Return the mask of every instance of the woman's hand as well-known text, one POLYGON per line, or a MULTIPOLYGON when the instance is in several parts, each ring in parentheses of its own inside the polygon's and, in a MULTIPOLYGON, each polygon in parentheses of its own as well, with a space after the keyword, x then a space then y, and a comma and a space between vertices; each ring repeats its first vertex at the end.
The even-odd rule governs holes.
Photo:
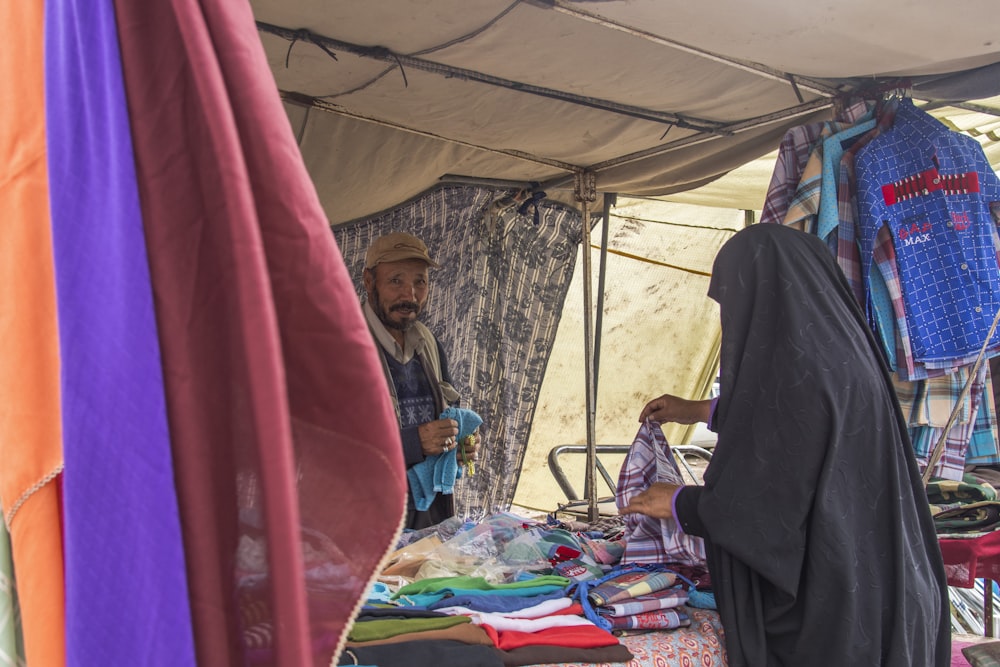
POLYGON ((711 400, 690 400, 667 394, 665 394, 648 402, 640 414, 639 421, 643 422, 648 418, 660 423, 669 422, 684 424, 693 424, 699 422, 709 422, 711 400))
POLYGON ((635 496, 629 501, 628 505, 620 510, 619 514, 641 514, 660 519, 669 519, 673 517, 673 508, 672 503, 674 494, 682 486, 668 483, 654 483, 649 487, 635 496))

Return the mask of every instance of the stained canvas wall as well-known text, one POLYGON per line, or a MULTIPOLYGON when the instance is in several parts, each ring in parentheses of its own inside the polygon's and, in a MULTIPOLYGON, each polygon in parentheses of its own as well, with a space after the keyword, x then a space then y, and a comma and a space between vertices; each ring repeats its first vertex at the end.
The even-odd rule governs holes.
MULTIPOLYGON (((717 304, 707 297, 709 277, 716 250, 744 225, 744 211, 643 200, 628 199, 613 208, 608 237, 608 252, 598 373, 598 395, 596 403, 596 441, 600 444, 630 444, 635 434, 642 405, 665 392, 697 399, 706 395, 715 376, 719 328, 717 304)), ((548 468, 547 457, 553 447, 566 444, 586 444, 586 416, 582 262, 578 259, 543 382, 514 501, 526 507, 551 510, 568 501, 548 468)), ((560 458, 568 478, 580 497, 584 496, 585 456, 570 455, 560 458)), ((672 444, 710 437, 705 431, 675 425, 665 431, 672 444)), ((610 474, 616 476, 622 456, 601 457, 610 474)), ((592 248, 595 307, 600 251, 592 248)), ((601 497, 612 493, 599 478, 598 492, 601 497)), ((596 227, 591 238, 596 246, 600 242, 601 231, 596 227)))

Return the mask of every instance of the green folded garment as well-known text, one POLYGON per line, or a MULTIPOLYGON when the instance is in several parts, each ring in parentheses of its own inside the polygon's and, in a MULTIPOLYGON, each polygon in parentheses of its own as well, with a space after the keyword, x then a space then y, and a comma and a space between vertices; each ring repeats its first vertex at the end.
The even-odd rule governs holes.
POLYGON ((403 596, 439 592, 444 590, 457 591, 486 591, 497 593, 547 586, 567 587, 571 582, 565 577, 550 575, 544 575, 530 579, 511 583, 493 584, 487 582, 485 578, 468 576, 425 578, 414 582, 403 587, 394 594, 393 599, 397 599, 403 596))
POLYGON ((472 622, 468 616, 455 615, 429 618, 392 619, 364 621, 356 622, 348 633, 348 640, 356 642, 363 642, 384 639, 401 634, 434 630, 446 629, 460 624, 472 622))

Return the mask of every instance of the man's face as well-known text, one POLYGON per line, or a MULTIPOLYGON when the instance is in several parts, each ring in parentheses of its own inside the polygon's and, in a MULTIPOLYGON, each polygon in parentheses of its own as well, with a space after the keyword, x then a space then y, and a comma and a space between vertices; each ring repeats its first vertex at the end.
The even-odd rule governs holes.
POLYGON ((406 332, 418 318, 429 294, 429 281, 427 264, 419 259, 408 259, 395 262, 386 262, 364 272, 364 283, 372 309, 387 328, 406 332))

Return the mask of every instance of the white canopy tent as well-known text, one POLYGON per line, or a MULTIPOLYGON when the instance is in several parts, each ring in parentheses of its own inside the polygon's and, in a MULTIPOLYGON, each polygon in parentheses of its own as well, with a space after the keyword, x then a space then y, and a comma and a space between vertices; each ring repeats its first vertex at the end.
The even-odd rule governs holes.
POLYGON ((598 191, 643 196, 660 196, 690 189, 773 150, 787 127, 828 113, 839 95, 877 81, 908 78, 915 98, 939 103, 1000 95, 1000 48, 990 16, 995 7, 991 0, 964 0, 957 5, 893 0, 875 5, 859 0, 791 5, 781 0, 711 0, 697 4, 652 0, 447 0, 375 2, 252 0, 262 40, 302 149, 333 224, 385 210, 443 181, 465 178, 525 184, 539 181, 548 193, 572 189, 574 172, 593 171, 598 191))
MULTIPOLYGON (((611 256, 607 271, 634 290, 644 267, 666 265, 689 276, 701 302, 715 249, 744 221, 740 210, 760 209, 777 143, 789 127, 823 118, 855 99, 901 88, 944 121, 981 139, 994 166, 1000 164, 1000 48, 989 0, 963 0, 955 5, 892 0, 875 5, 857 0, 799 4, 769 0, 710 0, 701 4, 644 0, 433 0, 359 3, 340 0, 251 0, 260 35, 301 150, 332 225, 338 226, 386 211, 444 182, 490 185, 526 193, 537 192, 592 213, 602 206, 601 192, 729 208, 725 222, 676 209, 661 214, 651 202, 620 199, 609 245, 635 257, 611 256), (710 240, 694 227, 709 227, 710 240)), ((710 305, 680 306, 679 290, 632 304, 626 313, 679 327, 669 335, 683 364, 641 352, 649 336, 633 330, 639 357, 614 365, 601 358, 602 393, 611 373, 691 379, 676 384, 628 388, 634 412, 656 391, 704 393, 714 367, 710 305), (624 363, 645 365, 640 374, 624 363)), ((529 446, 542 449, 568 442, 619 441, 635 419, 614 412, 598 431, 593 384, 593 281, 576 278, 584 303, 571 291, 568 308, 578 311, 582 337, 566 344, 575 348, 583 382, 569 382, 576 398, 540 400, 538 419, 551 403, 568 413, 564 430, 529 446)), ((582 252, 578 272, 590 277, 600 255, 582 252)), ((582 246, 595 246, 585 225, 582 246)), ((562 364, 554 351, 551 370, 562 364)))

